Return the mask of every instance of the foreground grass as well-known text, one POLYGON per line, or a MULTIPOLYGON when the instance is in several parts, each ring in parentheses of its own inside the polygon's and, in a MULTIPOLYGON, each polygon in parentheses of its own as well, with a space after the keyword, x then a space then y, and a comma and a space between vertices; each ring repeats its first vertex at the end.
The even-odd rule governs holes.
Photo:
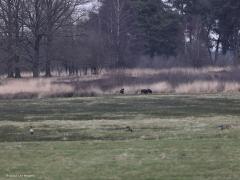
MULTIPOLYGON (((147 141, 145 140, 106 142, 107 141, 79 142, 73 142, 15 143, 3 143, 0 150, 1 162, 0 169, 1 179, 7 179, 5 175, 14 175, 18 174, 33 175, 32 179, 55 179, 59 180, 72 179, 130 179, 180 179, 184 180, 189 179, 215 179, 219 180, 234 179, 238 180, 240 175, 239 160, 240 148, 234 140, 208 139, 203 139, 183 140, 164 140, 160 141, 154 140, 147 141)), ((22 180, 27 178, 18 178, 22 180)))
POLYGON ((196 180, 209 179, 224 180, 228 179, 237 180, 240 176, 240 134, 239 130, 240 126, 239 120, 240 114, 240 96, 234 96, 224 95, 220 96, 212 95, 204 95, 200 96, 132 96, 62 99, 28 100, 0 101, 0 179, 54 179, 58 180, 73 179, 144 179, 183 180, 192 179, 196 180), (32 137, 28 132, 30 124, 34 127, 35 133, 32 137), (230 125, 229 129, 219 130, 218 125, 230 125), (127 131, 127 126, 133 128, 133 132, 127 131))

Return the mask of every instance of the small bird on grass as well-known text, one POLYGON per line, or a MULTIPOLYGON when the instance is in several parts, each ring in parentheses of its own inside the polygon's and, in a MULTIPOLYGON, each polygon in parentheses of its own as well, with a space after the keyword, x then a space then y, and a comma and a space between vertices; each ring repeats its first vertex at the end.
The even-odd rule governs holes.
POLYGON ((133 132, 133 129, 129 126, 126 127, 127 131, 132 132, 133 132))
POLYGON ((230 129, 231 127, 231 125, 227 124, 228 125, 224 124, 226 125, 219 125, 218 128, 220 128, 222 130, 230 129))
POLYGON ((31 125, 29 131, 32 136, 34 134, 34 130, 32 126, 31 125))

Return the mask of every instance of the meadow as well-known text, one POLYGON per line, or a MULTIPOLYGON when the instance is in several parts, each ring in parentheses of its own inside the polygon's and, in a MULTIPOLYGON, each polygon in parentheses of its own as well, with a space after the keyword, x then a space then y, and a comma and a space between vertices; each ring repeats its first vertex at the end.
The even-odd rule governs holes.
POLYGON ((0 180, 8 179, 61 180, 71 179, 75 180, 96 179, 127 179, 132 180, 137 179, 190 180, 238 180, 240 176, 240 146, 239 142, 240 132, 240 124, 239 120, 240 114, 240 94, 204 94, 200 95, 133 95, 88 97, 41 99, 0 100, 0 180), (33 136, 28 132, 31 125, 34 130, 33 136))

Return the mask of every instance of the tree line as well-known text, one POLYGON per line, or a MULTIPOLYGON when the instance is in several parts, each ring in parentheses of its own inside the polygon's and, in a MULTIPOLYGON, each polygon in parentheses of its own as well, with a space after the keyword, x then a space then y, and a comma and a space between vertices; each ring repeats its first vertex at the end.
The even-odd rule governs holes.
POLYGON ((72 0, 0 0, 0 33, 1 59, 2 65, 9 78, 13 77, 17 78, 21 78, 21 69, 31 69, 34 77, 38 77, 42 67, 44 63, 46 76, 51 76, 52 47, 55 36, 58 30, 59 30, 66 25, 72 24, 74 20, 73 16, 77 9, 82 3, 86 3, 86 1, 72 0))
POLYGON ((183 59, 191 65, 195 67, 200 67, 205 64, 214 65, 218 62, 219 57, 230 53, 233 58, 235 63, 238 63, 240 56, 240 2, 233 0, 112 0, 98 0, 98 3, 94 5, 90 0, 0 0, 0 70, 1 74, 7 74, 9 78, 20 78, 23 71, 31 71, 34 77, 39 77, 42 71, 46 77, 52 76, 52 71, 65 72, 70 75, 81 74, 87 74, 90 68, 92 74, 96 74, 104 68, 116 68, 135 67, 139 62, 142 56, 148 57, 149 63, 156 57, 165 57, 166 59, 174 57, 179 61, 183 59), (81 7, 87 4, 85 10, 81 7))

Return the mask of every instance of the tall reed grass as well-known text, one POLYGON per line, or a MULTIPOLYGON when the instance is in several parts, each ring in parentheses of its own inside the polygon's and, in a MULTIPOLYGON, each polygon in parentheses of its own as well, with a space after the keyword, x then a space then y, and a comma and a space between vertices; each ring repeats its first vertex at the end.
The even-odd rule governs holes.
POLYGON ((28 77, 27 73, 25 73, 25 77, 18 80, 8 79, 1 77, 0 82, 0 98, 17 98, 15 97, 24 98, 39 97, 64 96, 90 96, 112 94, 118 94, 120 89, 124 87, 126 94, 138 94, 141 89, 147 88, 152 89, 154 93, 182 93, 180 94, 188 93, 196 94, 199 93, 216 93, 227 92, 236 93, 240 91, 240 67, 207 67, 202 69, 186 68, 153 69, 142 68, 136 69, 105 70, 99 75, 75 76, 67 76, 48 78, 43 78, 33 79, 28 77))

